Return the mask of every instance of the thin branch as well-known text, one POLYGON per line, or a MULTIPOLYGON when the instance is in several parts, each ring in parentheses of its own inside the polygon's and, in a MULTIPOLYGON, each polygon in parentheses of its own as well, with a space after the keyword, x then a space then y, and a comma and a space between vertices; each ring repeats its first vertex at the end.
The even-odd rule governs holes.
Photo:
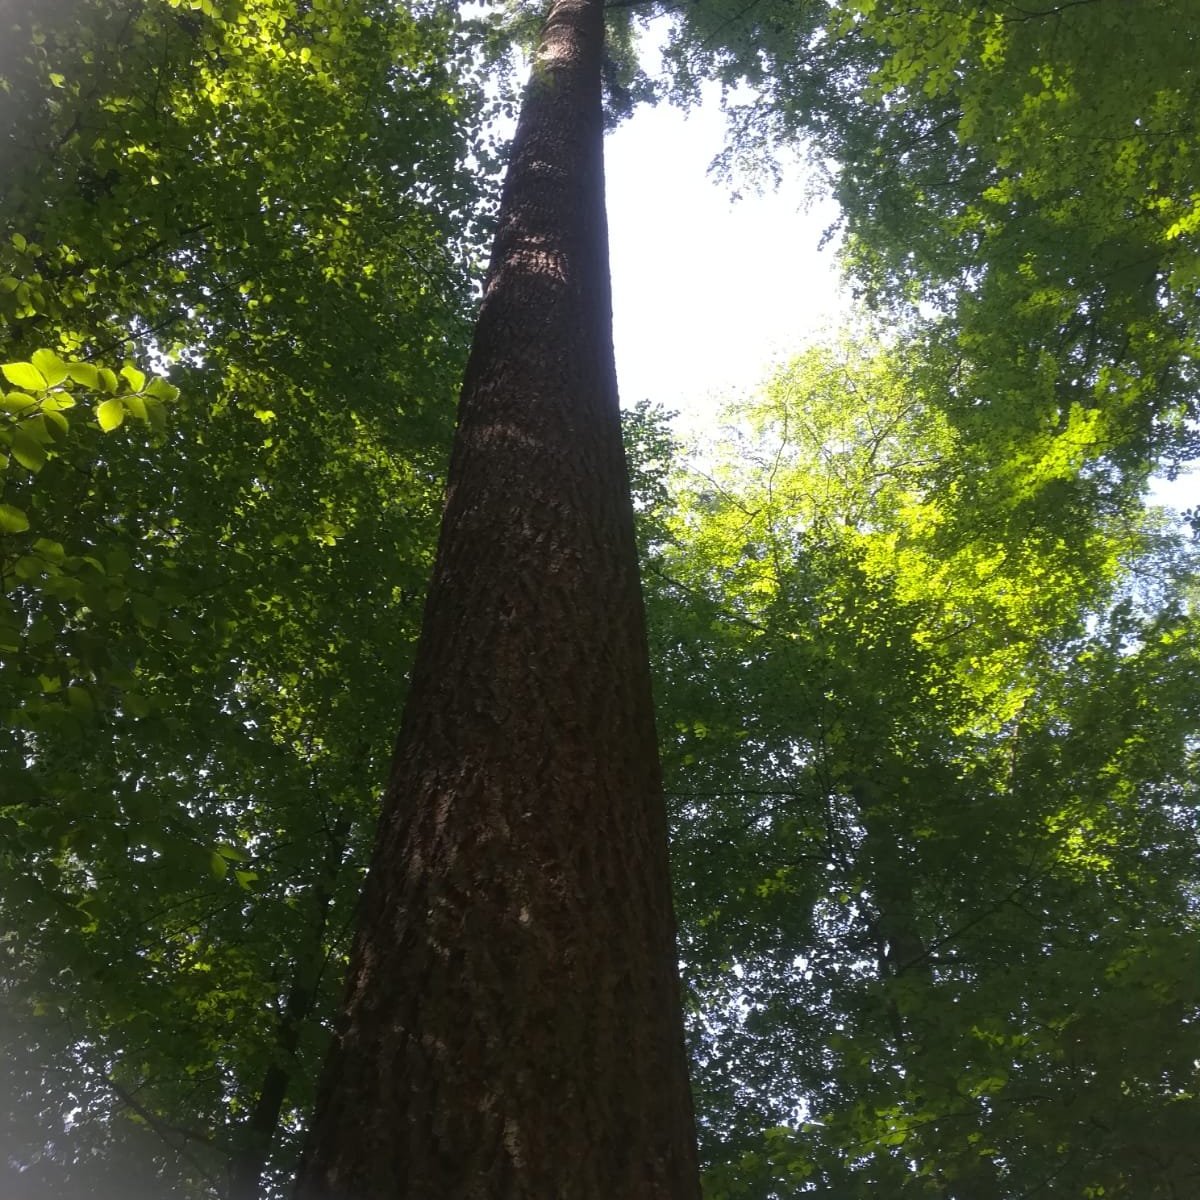
POLYGON ((113 1092, 119 1101, 142 1119, 170 1148, 188 1161, 202 1177, 214 1194, 220 1194, 222 1190, 220 1182, 188 1147, 188 1142, 195 1142, 210 1150, 217 1150, 209 1136, 198 1131, 167 1122, 145 1106, 131 1093, 102 1069, 97 1068, 98 1075, 113 1092))

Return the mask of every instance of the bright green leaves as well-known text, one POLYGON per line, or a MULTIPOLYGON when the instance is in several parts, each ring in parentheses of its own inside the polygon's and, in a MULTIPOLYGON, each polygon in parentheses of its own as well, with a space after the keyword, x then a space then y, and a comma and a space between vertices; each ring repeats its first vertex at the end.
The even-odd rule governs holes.
POLYGON ((840 1197, 925 1196, 936 1186, 969 1196, 1021 1194, 1053 1176, 1078 1194, 1167 1195, 1170 1169, 1125 1170, 1147 1144, 1163 1154, 1198 1112, 1192 1079, 1200 1035, 1166 1015, 1200 1005, 1200 982, 1147 955, 1145 979, 1128 979, 1117 969, 1154 928, 1181 961, 1194 961, 1197 873, 1193 745, 1198 708, 1194 558, 1133 498, 1117 504, 1090 486, 1091 465, 1077 444, 1101 436, 1095 410, 1071 411, 1035 443, 969 442, 946 401, 977 363, 937 360, 895 338, 886 348, 854 341, 811 351, 780 371, 755 402, 737 409, 738 434, 708 452, 704 472, 677 481, 673 511, 660 512, 645 571, 668 787, 675 803, 675 856, 681 951, 695 1008, 696 1077, 711 1191, 750 1200, 814 1187, 840 1197), (1045 473, 1041 488, 1019 486, 1029 469, 1045 473), (771 1127, 805 1116, 789 1138, 771 1127), (1145 1021, 1154 1035, 1121 1034, 1145 1021))
POLYGON ((1040 637, 1058 636, 1092 595, 1100 594, 1140 545, 1140 534, 1120 521, 1100 530, 1060 510, 1014 539, 1011 524, 1024 519, 1040 490, 1024 488, 1029 477, 1073 483, 1084 464, 1075 447, 1097 423, 1094 410, 1045 440, 1036 468, 1014 464, 1011 488, 1001 483, 1011 464, 998 463, 984 476, 970 467, 973 452, 935 397, 946 386, 931 363, 911 367, 902 349, 890 353, 851 343, 810 352, 776 377, 759 401, 738 414, 749 427, 739 455, 723 465, 716 483, 741 498, 739 503, 713 505, 704 487, 680 513, 681 530, 705 539, 706 554, 725 564, 724 593, 747 620, 763 621, 779 604, 792 576, 779 568, 801 550, 833 555, 855 587, 820 598, 811 618, 819 630, 853 627, 862 643, 906 662, 902 642, 923 658, 946 665, 923 682, 926 693, 959 696, 958 722, 965 718, 968 694, 977 721, 996 727, 1012 718, 1028 694, 1023 663, 1040 637), (992 516, 987 523, 972 519, 975 504, 992 516), (907 629, 901 634, 896 619, 902 610, 907 629))
POLYGON ((99 391, 102 385, 99 368, 89 363, 74 363, 68 369, 71 379, 94 391, 99 391))
POLYGON ((18 363, 6 363, 0 368, 8 381, 20 388, 33 391, 39 391, 49 386, 46 379, 36 366, 31 363, 18 363))
MULTIPOLYGON (((50 461, 65 457, 72 470, 91 470, 88 459, 100 451, 88 446, 88 432, 71 424, 71 411, 81 403, 95 402, 95 416, 100 429, 106 433, 119 427, 129 412, 161 433, 166 428, 165 404, 178 398, 178 390, 161 378, 148 383, 144 374, 129 365, 121 372, 126 383, 139 389, 99 400, 90 389, 98 387, 102 394, 118 390, 117 376, 110 370, 85 363, 65 361, 51 351, 37 350, 25 361, 6 363, 0 369, 7 381, 27 390, 0 393, 0 535, 35 533, 34 521, 54 520, 54 495, 37 488, 29 476, 40 477, 50 461), (14 463, 29 474, 13 470, 14 463)), ((38 592, 61 614, 41 627, 47 634, 62 620, 61 609, 76 605, 103 612, 112 606, 115 594, 111 587, 101 590, 90 578, 89 555, 67 560, 61 542, 40 537, 33 544, 33 554, 26 552, 29 539, 6 536, 0 544, 0 579, 6 592, 16 587, 27 593, 38 592)), ((67 689, 67 697, 80 694, 67 689)))
POLYGON ((179 390, 161 377, 147 381, 147 375, 128 363, 120 371, 128 390, 116 395, 120 389, 117 375, 112 370, 87 363, 65 361, 49 350, 35 350, 29 362, 12 362, 0 367, 6 379, 24 390, 0 393, 0 407, 8 418, 0 417, 0 445, 7 444, 16 460, 33 472, 41 470, 57 439, 69 432, 69 420, 64 414, 79 402, 71 389, 82 386, 86 391, 109 393, 109 398, 97 401, 94 414, 101 429, 107 433, 119 427, 129 413, 162 432, 166 424, 164 405, 178 400, 179 390))
POLYGON ((45 381, 45 388, 55 388, 71 374, 71 364, 66 363, 50 350, 41 349, 33 352, 31 365, 41 374, 45 381))
POLYGON ((136 368, 131 364, 127 364, 121 368, 120 374, 126 380, 131 391, 135 393, 141 392, 146 384, 146 377, 144 373, 136 368))
MULTIPOLYGON (((883 292, 896 297, 911 285, 943 306, 956 336, 980 366, 973 393, 993 409, 992 419, 1024 437, 1039 420, 1054 425, 1077 404, 1104 413, 1100 436, 1080 440, 1081 453, 1112 458, 1138 478, 1145 465, 1191 449, 1184 422, 1195 406, 1187 365, 1200 332, 1194 289, 1174 286, 1180 266, 1192 262, 1195 248, 1171 218, 1191 211, 1200 179, 1200 157, 1177 143, 1178 114, 1189 107, 1198 71, 1193 56, 1181 51, 1174 33, 1179 5, 1158 3, 1135 6, 1076 6, 1015 21, 971 6, 920 5, 904 14, 881 10, 863 30, 878 39, 887 56, 873 75, 879 94, 893 101, 919 85, 932 100, 930 114, 919 103, 864 117, 889 160, 901 141, 935 120, 945 122, 898 171, 844 174, 843 197, 854 239, 852 256, 883 292)), ((863 125, 837 135, 844 145, 863 138, 863 125)))
POLYGON ((101 402, 96 408, 96 416, 102 430, 109 432, 117 428, 122 424, 126 411, 126 407, 121 400, 113 398, 101 402))

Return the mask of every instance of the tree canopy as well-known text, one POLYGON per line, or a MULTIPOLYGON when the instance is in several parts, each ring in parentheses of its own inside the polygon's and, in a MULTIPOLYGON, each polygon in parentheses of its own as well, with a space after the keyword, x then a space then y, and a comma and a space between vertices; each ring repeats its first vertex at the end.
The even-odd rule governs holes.
MULTIPOLYGON (((1010 3, 702 0, 674 13, 662 90, 685 101, 709 78, 727 85, 731 171, 768 171, 780 145, 803 146, 842 204, 847 275, 873 313, 856 333, 806 351, 731 415, 728 436, 688 454, 651 406, 626 413, 648 603, 706 1193, 715 1200, 805 1195, 1177 1197, 1197 1192, 1197 658, 1195 548, 1143 498, 1147 479, 1196 453, 1197 25, 1185 0, 1010 3)), ((488 64, 513 25, 464 19, 448 7, 355 0, 13 0, 0 11, 0 853, 1 1188, 16 1195, 282 1196, 312 1099, 430 567, 444 468, 499 165, 488 64)), ((613 114, 650 91, 634 60, 629 6, 617 6, 607 84, 613 114)))
POLYGON ((808 4, 713 2, 686 6, 670 50, 676 90, 692 95, 700 80, 716 75, 729 89, 733 134, 727 164, 769 170, 773 148, 802 141, 841 205, 851 277, 870 302, 942 316, 925 329, 929 342, 949 343, 972 360, 976 374, 947 396, 963 425, 1020 442, 1090 413, 1087 439, 1139 483, 1148 465, 1195 454, 1196 226, 1195 14, 1187 0, 1159 0, 1135 5, 1089 0, 1060 3, 852 0, 808 4))
POLYGON ((771 382, 762 400, 739 414, 739 434, 712 471, 683 482, 649 565, 670 791, 674 794, 683 951, 693 992, 694 1046, 714 1197, 852 1194, 1025 1196, 1050 1180, 1067 1195, 1180 1195, 1196 1185, 1194 1069, 1196 822, 1193 787, 1195 615, 1190 603, 1191 555, 1164 521, 1134 504, 1084 525, 1073 507, 1015 537, 1009 515, 975 504, 961 482, 973 465, 901 349, 851 344, 811 351, 771 382))

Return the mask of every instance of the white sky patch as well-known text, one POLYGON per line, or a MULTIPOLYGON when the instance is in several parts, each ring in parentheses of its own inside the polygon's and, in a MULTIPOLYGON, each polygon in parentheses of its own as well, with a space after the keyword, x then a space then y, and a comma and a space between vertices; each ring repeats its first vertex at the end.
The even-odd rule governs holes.
POLYGON ((1174 480, 1167 480, 1160 477, 1153 480, 1151 486, 1151 497, 1153 502, 1180 511, 1200 506, 1200 470, 1193 469, 1182 473, 1174 480))
POLYGON ((777 364, 790 358, 837 321, 848 305, 837 271, 835 246, 818 249, 824 231, 836 218, 837 208, 830 200, 808 205, 809 184, 798 165, 779 189, 733 201, 730 187, 711 178, 708 167, 724 145, 725 124, 714 90, 703 105, 687 114, 665 104, 641 108, 606 139, 606 169, 614 302, 614 336, 622 401, 628 406, 646 397, 680 413, 678 424, 681 433, 711 432, 717 408, 737 394, 753 390, 777 364))

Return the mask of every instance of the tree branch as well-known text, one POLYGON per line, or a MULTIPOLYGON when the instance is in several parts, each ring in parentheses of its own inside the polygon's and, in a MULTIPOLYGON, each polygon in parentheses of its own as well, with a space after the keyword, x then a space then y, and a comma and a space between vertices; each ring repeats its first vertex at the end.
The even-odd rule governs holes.
POLYGON ((202 1132, 167 1122, 137 1100, 135 1096, 101 1068, 96 1068, 98 1076, 112 1091, 119 1101, 144 1121, 172 1150, 186 1159, 205 1181, 214 1194, 220 1195, 222 1188, 220 1182, 189 1148, 187 1143, 195 1142, 210 1150, 217 1151, 210 1137, 202 1132))

